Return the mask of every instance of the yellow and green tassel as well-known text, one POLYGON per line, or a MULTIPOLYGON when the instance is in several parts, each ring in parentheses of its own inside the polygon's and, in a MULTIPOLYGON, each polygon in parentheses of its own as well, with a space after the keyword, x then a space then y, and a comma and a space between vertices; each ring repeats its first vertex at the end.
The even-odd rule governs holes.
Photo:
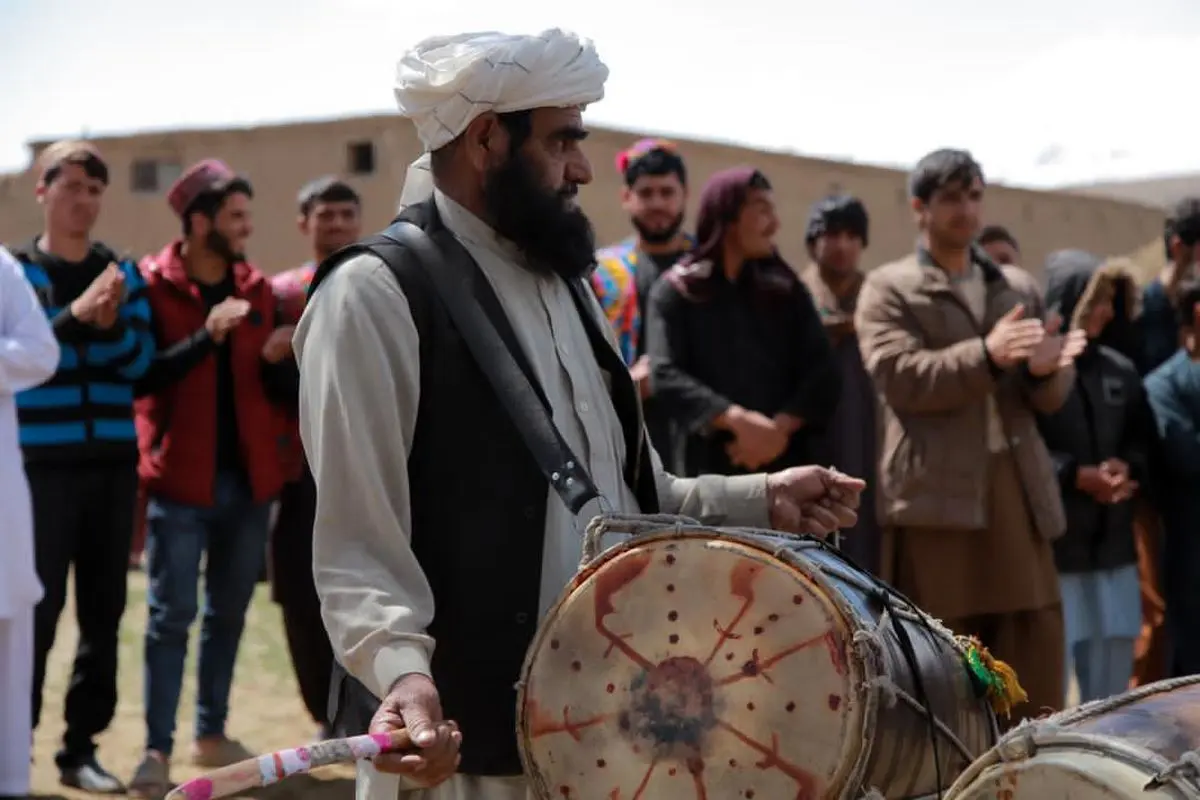
POLYGON ((955 638, 963 651, 968 670, 981 694, 986 696, 996 714, 1008 717, 1013 706, 1026 701, 1028 696, 1019 683, 1016 673, 1007 663, 994 658, 976 637, 959 636, 955 638))

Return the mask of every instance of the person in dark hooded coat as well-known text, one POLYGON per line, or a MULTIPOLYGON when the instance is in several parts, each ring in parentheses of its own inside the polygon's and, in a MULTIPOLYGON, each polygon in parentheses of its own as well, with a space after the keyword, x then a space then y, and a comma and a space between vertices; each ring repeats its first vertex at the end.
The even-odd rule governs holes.
POLYGON ((1134 644, 1141 630, 1141 603, 1134 533, 1134 499, 1147 475, 1152 433, 1135 356, 1138 352, 1134 323, 1137 289, 1131 270, 1119 261, 1102 262, 1084 251, 1068 250, 1050 254, 1045 269, 1047 280, 1046 305, 1073 329, 1083 329, 1089 338, 1086 350, 1076 360, 1076 380, 1067 401, 1056 413, 1038 416, 1039 429, 1055 462, 1067 520, 1067 532, 1054 543, 1055 562, 1059 570, 1064 616, 1068 673, 1073 667, 1083 702, 1125 691, 1133 672, 1134 644))
POLYGON ((715 173, 702 189, 695 247, 655 285, 650 298, 648 343, 655 397, 685 437, 683 463, 685 474, 738 474, 802 463, 828 463, 828 453, 820 452, 821 433, 838 404, 841 374, 810 293, 776 251, 773 238, 779 226, 769 182, 761 172, 746 166, 715 173))
MULTIPOLYGON (((814 301, 835 355, 841 377, 841 397, 827 427, 824 445, 833 466, 846 474, 873 476, 877 473, 879 461, 878 421, 879 412, 875 387, 864 366, 854 326, 854 313, 864 276, 861 266, 862 255, 869 243, 869 216, 863 203, 853 196, 834 195, 819 200, 811 210, 805 235, 805 244, 813 262, 799 274, 814 301)), ((882 554, 882 533, 877 513, 876 480, 869 480, 863 495, 857 524, 840 541, 840 547, 856 564, 873 574, 880 573, 882 554)))

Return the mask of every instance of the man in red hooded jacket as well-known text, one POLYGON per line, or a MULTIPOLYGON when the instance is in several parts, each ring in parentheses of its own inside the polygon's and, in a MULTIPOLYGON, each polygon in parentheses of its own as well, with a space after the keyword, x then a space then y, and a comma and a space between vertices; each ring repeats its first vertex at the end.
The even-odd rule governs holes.
POLYGON ((244 246, 251 232, 251 185, 219 160, 205 160, 191 167, 168 191, 168 203, 182 221, 183 236, 143 262, 160 353, 139 388, 138 427, 140 456, 139 475, 148 489, 147 571, 149 576, 145 679, 147 751, 131 782, 130 791, 144 797, 161 797, 168 787, 168 769, 190 626, 196 615, 200 562, 205 562, 205 599, 198 666, 196 727, 191 759, 198 766, 218 767, 249 756, 244 747, 224 735, 232 675, 247 606, 264 563, 270 504, 283 486, 289 437, 284 406, 294 402, 298 378, 290 353, 291 326, 281 324, 271 283, 244 259, 244 246))

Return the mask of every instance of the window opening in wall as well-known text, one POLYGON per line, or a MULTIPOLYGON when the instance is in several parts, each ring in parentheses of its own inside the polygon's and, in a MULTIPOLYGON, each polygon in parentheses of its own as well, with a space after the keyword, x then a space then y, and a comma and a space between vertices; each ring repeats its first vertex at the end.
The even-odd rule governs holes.
POLYGON ((138 159, 133 162, 131 169, 131 190, 140 193, 155 193, 166 190, 182 173, 182 168, 179 162, 154 159, 138 159))
POLYGON ((370 141, 351 142, 347 149, 348 170, 351 174, 360 175, 372 174, 375 170, 375 152, 374 143, 370 141))

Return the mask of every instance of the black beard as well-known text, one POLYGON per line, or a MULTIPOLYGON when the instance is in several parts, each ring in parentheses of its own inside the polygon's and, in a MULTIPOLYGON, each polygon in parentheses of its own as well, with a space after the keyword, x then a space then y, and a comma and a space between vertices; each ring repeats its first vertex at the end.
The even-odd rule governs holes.
POLYGON ((681 212, 665 229, 656 231, 648 228, 635 217, 631 217, 631 223, 637 231, 641 239, 650 244, 664 244, 670 241, 678 234, 684 223, 684 213, 681 212))
POLYGON ((595 234, 591 223, 582 210, 570 202, 577 192, 577 185, 569 184, 557 192, 547 189, 540 179, 535 167, 518 152, 510 155, 506 162, 490 171, 484 183, 483 201, 496 233, 516 245, 525 257, 531 270, 540 274, 556 274, 568 280, 584 276, 594 264, 595 234))
POLYGON ((208 249, 215 254, 223 258, 230 266, 245 260, 244 254, 235 251, 227 238, 215 230, 210 230, 205 240, 205 244, 208 249))

